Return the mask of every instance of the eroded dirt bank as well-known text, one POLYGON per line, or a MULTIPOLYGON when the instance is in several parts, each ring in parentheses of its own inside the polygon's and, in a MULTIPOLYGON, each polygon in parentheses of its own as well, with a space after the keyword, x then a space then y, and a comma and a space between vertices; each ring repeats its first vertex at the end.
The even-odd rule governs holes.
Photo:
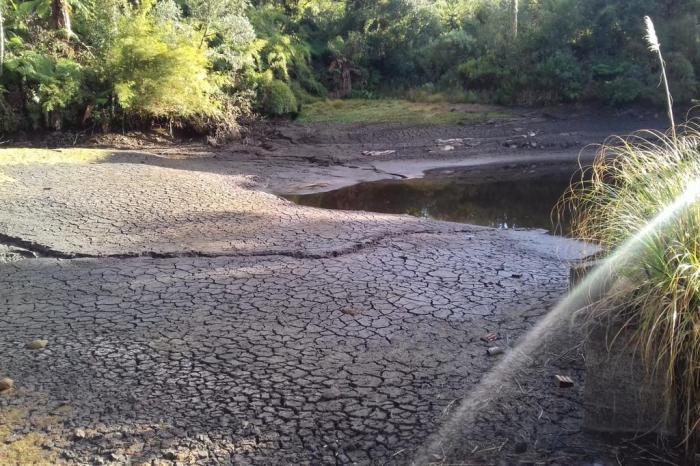
MULTIPOLYGON (((493 343, 509 351, 566 291, 569 261, 586 253, 576 244, 537 233, 506 231, 390 215, 328 211, 297 206, 261 190, 324 189, 335 182, 334 170, 383 176, 387 173, 358 165, 368 161, 357 150, 379 150, 388 140, 368 149, 363 142, 325 147, 323 143, 276 137, 244 153, 234 146, 209 153, 201 146, 147 148, 147 152, 117 152, 99 164, 15 165, 2 168, 7 181, 0 184, 0 242, 18 248, 13 262, 0 264, 0 375, 14 378, 15 388, 0 395, 6 438, 3 453, 20 444, 58 464, 410 464, 420 448, 500 359, 485 352, 493 343), (38 337, 49 340, 44 350, 28 350, 25 345, 38 337), (487 344, 480 339, 493 331, 497 342, 487 344)), ((649 456, 632 445, 596 437, 581 431, 583 364, 577 332, 567 326, 543 341, 539 350, 465 431, 459 446, 431 452, 436 463, 518 464, 526 461, 553 464, 634 464, 649 456), (574 389, 560 390, 551 381, 555 374, 569 374, 576 382, 574 389)), ((387 156, 387 161, 424 158, 439 131, 455 139, 477 129, 433 128, 423 140, 408 129, 405 151, 387 156)), ((510 162, 483 165, 524 177, 533 167, 510 162)), ((530 147, 506 150, 543 160, 555 153, 530 147)), ((475 159, 477 147, 463 144, 449 158, 475 159)), ((394 132, 399 129, 359 128, 356 134, 394 132)), ((493 157, 503 157, 501 142, 494 144, 493 157)), ((509 135, 518 126, 495 129, 509 135)))

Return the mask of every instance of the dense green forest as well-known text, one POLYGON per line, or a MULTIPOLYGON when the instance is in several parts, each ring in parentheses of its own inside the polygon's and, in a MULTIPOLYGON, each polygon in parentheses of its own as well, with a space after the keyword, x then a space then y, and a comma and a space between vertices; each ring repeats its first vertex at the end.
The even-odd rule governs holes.
POLYGON ((444 98, 457 101, 536 105, 563 102, 596 102, 618 106, 637 102, 656 104, 659 69, 643 40, 643 15, 650 15, 656 22, 670 75, 672 91, 676 101, 690 101, 696 94, 700 56, 698 18, 699 0, 197 0, 1 0, 2 24, 0 130, 6 133, 22 129, 111 129, 141 126, 155 122, 225 137, 236 134, 238 118, 253 112, 273 116, 294 115, 304 103, 326 98, 397 96, 412 99, 444 98))

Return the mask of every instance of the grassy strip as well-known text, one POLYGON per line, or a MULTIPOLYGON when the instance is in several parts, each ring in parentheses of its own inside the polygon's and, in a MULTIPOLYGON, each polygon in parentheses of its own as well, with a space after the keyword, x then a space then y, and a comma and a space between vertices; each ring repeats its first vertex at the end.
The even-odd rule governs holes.
POLYGON ((370 100, 362 99, 350 99, 348 100, 326 100, 305 105, 297 121, 303 124, 320 123, 350 124, 357 123, 384 123, 430 125, 465 124, 472 124, 505 117, 505 113, 482 111, 465 111, 466 106, 444 102, 413 102, 405 100, 393 99, 370 100))

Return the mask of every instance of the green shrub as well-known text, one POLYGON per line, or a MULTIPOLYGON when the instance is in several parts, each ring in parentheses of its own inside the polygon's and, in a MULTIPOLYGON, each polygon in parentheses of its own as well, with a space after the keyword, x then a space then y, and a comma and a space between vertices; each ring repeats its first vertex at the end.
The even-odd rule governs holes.
POLYGON ((558 51, 547 57, 537 66, 533 84, 540 92, 542 96, 540 100, 544 103, 564 101, 575 101, 582 95, 583 87, 583 73, 580 65, 576 59, 570 52, 564 51, 558 51))
POLYGON ((55 60, 51 57, 32 51, 26 51, 20 55, 7 61, 6 66, 9 71, 17 74, 29 84, 29 92, 36 96, 35 101, 40 105, 42 112, 49 112, 65 108, 80 98, 80 90, 82 78, 82 69, 80 65, 72 60, 60 58, 55 60))
POLYGON ((421 71, 429 81, 438 81, 447 73, 474 53, 476 45, 476 40, 464 30, 454 30, 439 36, 416 52, 418 65, 421 71))
POLYGON ((297 100, 293 92, 285 82, 277 79, 273 79, 268 82, 263 82, 261 91, 262 95, 263 110, 267 115, 278 116, 297 115, 299 111, 297 100))
POLYGON ((666 58, 669 75, 670 85, 671 92, 677 102, 688 102, 697 97, 698 85, 693 64, 682 54, 677 52, 668 54, 666 58))
POLYGON ((134 16, 122 19, 119 33, 107 53, 105 79, 111 81, 120 106, 126 111, 137 115, 154 117, 185 118, 197 115, 217 115, 220 109, 214 97, 219 90, 215 76, 210 73, 205 49, 192 45, 192 39, 184 35, 179 35, 168 29, 166 25, 156 25, 147 12, 141 11, 134 16))
POLYGON ((481 58, 472 58, 461 64, 458 68, 460 74, 464 81, 467 88, 480 90, 497 88, 503 75, 502 69, 493 62, 490 57, 483 57, 481 58))

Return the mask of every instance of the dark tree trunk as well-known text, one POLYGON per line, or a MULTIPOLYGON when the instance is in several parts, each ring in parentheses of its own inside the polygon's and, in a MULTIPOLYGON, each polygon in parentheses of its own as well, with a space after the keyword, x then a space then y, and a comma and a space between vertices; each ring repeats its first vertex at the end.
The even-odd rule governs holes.
POLYGON ((52 0, 52 8, 51 19, 52 27, 58 30, 65 30, 68 35, 72 32, 69 12, 67 0, 52 0))

